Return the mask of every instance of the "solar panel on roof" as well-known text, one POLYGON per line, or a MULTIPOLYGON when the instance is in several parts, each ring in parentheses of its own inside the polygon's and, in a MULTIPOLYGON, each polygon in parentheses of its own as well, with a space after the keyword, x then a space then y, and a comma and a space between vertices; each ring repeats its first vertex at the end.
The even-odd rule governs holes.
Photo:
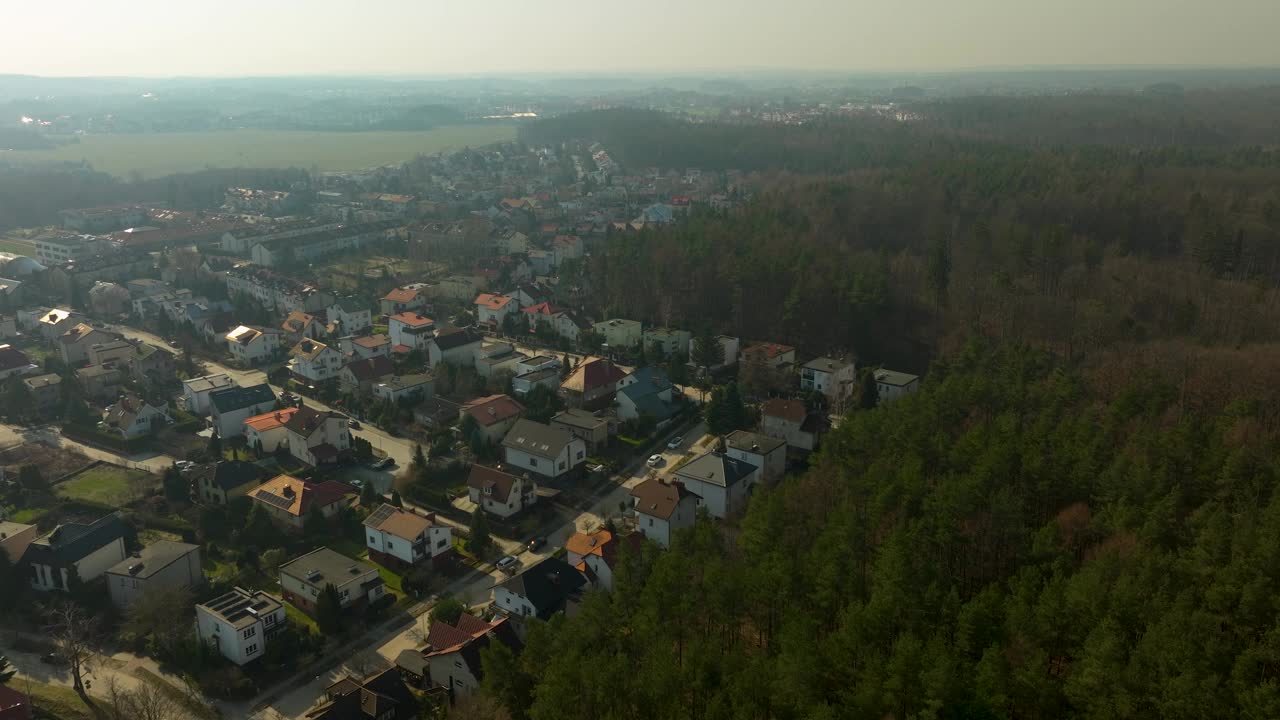
POLYGON ((277 508, 287 508, 292 505, 292 499, 283 497, 267 491, 260 491, 256 494, 258 498, 277 508))
POLYGON ((389 505, 383 505, 372 514, 366 521, 366 525, 378 526, 396 512, 396 508, 389 505))

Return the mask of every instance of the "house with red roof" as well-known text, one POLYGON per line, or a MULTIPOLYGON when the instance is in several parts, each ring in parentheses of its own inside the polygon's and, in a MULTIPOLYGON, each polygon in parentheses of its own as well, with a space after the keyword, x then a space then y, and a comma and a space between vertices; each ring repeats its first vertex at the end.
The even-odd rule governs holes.
POLYGON ((452 624, 437 620, 431 623, 426 640, 426 647, 421 650, 405 650, 397 659, 397 666, 401 673, 417 676, 428 687, 444 688, 455 698, 464 697, 477 690, 484 676, 480 659, 481 651, 493 643, 501 643, 516 652, 523 650, 523 645, 507 617, 499 617, 490 623, 465 612, 452 624))
POLYGON ((508 296, 486 293, 481 293, 476 298, 474 302, 477 314, 477 322, 481 325, 493 330, 501 329, 506 319, 515 309, 517 304, 514 299, 508 296))
POLYGON ((521 416, 525 409, 522 404, 504 393, 475 399, 462 405, 459 416, 459 421, 468 416, 474 419, 488 443, 498 443, 521 416))
POLYGON ((420 311, 425 309, 427 300, 425 293, 421 287, 402 287, 394 289, 381 298, 379 302, 379 308, 383 314, 388 316, 402 313, 408 311, 420 311))
POLYGON ((596 587, 606 590, 612 590, 613 573, 625 544, 635 553, 644 537, 636 533, 623 537, 601 527, 593 533, 576 532, 566 540, 565 546, 567 553, 566 562, 585 575, 596 587))
POLYGON ((288 437, 285 425, 299 409, 295 407, 290 407, 272 411, 247 418, 244 422, 245 434, 248 448, 257 448, 261 453, 273 453, 279 446, 288 444, 288 437))
POLYGON ((596 357, 589 357, 583 359, 570 375, 562 382, 560 392, 569 407, 593 409, 607 407, 613 400, 619 383, 626 374, 609 360, 596 357))
POLYGON ((436 327, 434 320, 415 311, 405 311, 388 317, 389 334, 393 352, 398 348, 403 347, 410 351, 414 349, 425 348, 428 342, 433 338, 436 327))
POLYGON ((314 508, 325 518, 333 517, 341 508, 348 506, 357 492, 352 486, 332 480, 316 483, 286 475, 280 475, 264 483, 248 495, 254 503, 265 510, 273 521, 290 529, 301 530, 308 515, 314 508))
POLYGON ((537 484, 525 473, 517 475, 506 471, 503 466, 490 467, 478 464, 472 464, 467 483, 469 499, 485 512, 504 518, 509 518, 537 502, 537 484))
POLYGON ((30 697, 14 689, 0 685, 0 720, 30 720, 34 717, 30 697))

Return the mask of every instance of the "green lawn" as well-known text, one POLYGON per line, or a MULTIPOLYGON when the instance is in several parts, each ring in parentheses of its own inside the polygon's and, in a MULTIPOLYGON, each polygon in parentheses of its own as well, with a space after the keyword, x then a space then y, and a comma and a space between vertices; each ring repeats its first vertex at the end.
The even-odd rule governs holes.
POLYGON ((5 239, 0 239, 0 252, 4 252, 34 257, 36 253, 36 249, 34 244, 21 241, 5 239))
POLYGON ((13 513, 8 517, 12 522, 24 524, 34 524, 42 517, 51 511, 49 508, 39 507, 33 508, 24 508, 13 513))
POLYGON ((124 505, 144 497, 153 489, 159 485, 160 478, 147 472, 127 469, 108 465, 101 465, 90 469, 56 486, 56 493, 62 497, 82 500, 116 506, 124 505))
POLYGON ((407 161, 418 155, 508 141, 515 137, 515 124, 486 123, 443 127, 428 131, 398 132, 310 132, 243 130, 171 133, 84 135, 76 142, 71 138, 56 138, 71 141, 52 150, 26 150, 0 153, 0 158, 18 162, 87 162, 98 170, 124 177, 136 174, 148 177, 201 170, 207 167, 295 167, 328 171, 356 170, 407 161))
POLYGON ((386 587, 399 595, 403 595, 401 576, 389 569, 365 557, 363 560, 376 568, 386 587))
POLYGON ((307 628, 313 633, 319 635, 319 629, 316 621, 305 613, 288 602, 284 602, 287 617, 295 624, 303 628, 307 628))
POLYGON ((10 683, 12 688, 31 696, 35 705, 43 714, 36 717, 55 717, 61 720, 94 720, 95 716, 71 688, 46 684, 33 681, 29 683, 25 680, 15 680, 10 683))

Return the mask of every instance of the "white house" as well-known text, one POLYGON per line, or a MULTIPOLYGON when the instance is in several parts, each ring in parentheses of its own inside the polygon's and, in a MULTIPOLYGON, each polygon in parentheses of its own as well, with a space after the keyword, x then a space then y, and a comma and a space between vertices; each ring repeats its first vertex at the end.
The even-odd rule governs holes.
POLYGON ((79 323, 62 334, 57 339, 57 344, 62 361, 70 367, 76 367, 83 363, 87 360, 89 349, 96 344, 102 344, 119 339, 118 335, 95 328, 85 323, 79 323))
POLYGON ((729 456, 749 463, 761 469, 761 479, 768 482, 774 482, 783 478, 786 471, 786 453, 787 445, 786 440, 744 430, 736 430, 725 437, 726 448, 725 452, 729 456))
POLYGON ((225 439, 237 436, 244 432, 244 421, 249 418, 275 409, 278 400, 269 385, 262 383, 254 386, 246 387, 235 386, 213 392, 209 397, 210 414, 213 427, 220 437, 225 439))
POLYGON ((819 357, 802 365, 800 371, 800 389, 806 391, 814 391, 822 393, 834 403, 851 397, 856 383, 856 367, 853 361, 819 357))
POLYGON ((453 555, 451 527, 435 521, 434 515, 423 515, 397 508, 389 504, 383 504, 364 521, 365 535, 370 559, 383 565, 408 567, 427 561, 437 565, 448 560, 453 555))
POLYGON ((388 328, 393 351, 399 348, 403 352, 425 347, 434 336, 435 321, 416 312, 406 311, 388 317, 388 328))
POLYGON ((385 586, 376 568, 366 563, 346 557, 326 547, 320 547, 280 566, 279 573, 283 597, 288 602, 308 613, 314 615, 320 593, 331 583, 338 591, 341 608, 359 607, 375 602, 385 594, 385 586))
POLYGON ((784 439, 791 448, 804 451, 812 451, 817 447, 818 439, 822 429, 819 416, 809 414, 803 402, 795 399, 774 398, 766 401, 762 406, 761 417, 761 432, 772 437, 784 439))
POLYGON ((411 375, 396 375, 372 385, 371 390, 374 397, 384 401, 398 402, 402 399, 425 399, 433 396, 433 377, 429 374, 415 374, 411 375))
MULTIPOLYGON (((720 335, 715 339, 720 346, 723 357, 722 361, 709 367, 709 371, 715 371, 728 366, 736 362, 739 354, 740 342, 738 338, 725 335, 720 335)), ((697 369, 701 369, 693 358, 697 353, 698 339, 691 340, 690 347, 691 356, 689 365, 697 369)))
POLYGON ((50 532, 37 538, 28 545, 20 562, 29 568, 28 578, 32 587, 41 591, 67 591, 73 574, 83 583, 92 582, 126 557, 125 539, 127 527, 117 514, 111 513, 90 524, 70 523, 59 525, 50 532))
MULTIPOLYGON (((418 659, 410 671, 429 680, 431 686, 447 688, 450 697, 463 698, 479 688, 483 672, 480 650, 496 642, 518 650, 522 646, 509 618, 499 617, 489 622, 464 612, 452 625, 436 620, 431 622, 428 632, 425 651, 407 650, 400 657, 417 655, 418 659)), ((398 657, 397 665, 403 667, 398 657)))
POLYGON ((312 466, 337 462, 350 448, 350 433, 348 427, 348 420, 345 416, 329 411, 318 411, 310 407, 300 407, 285 423, 290 454, 297 459, 312 466))
POLYGON ((502 442, 506 461, 511 468, 527 471, 536 475, 554 479, 567 475, 583 464, 586 457, 586 443, 565 430, 523 419, 517 420, 502 442))
POLYGON ((368 305, 358 298, 348 297, 337 298, 335 303, 326 308, 326 319, 331 329, 338 335, 351 335, 363 332, 372 327, 372 314, 368 305))
POLYGON ((462 405, 459 414, 459 421, 468 416, 472 418, 485 437, 486 442, 493 444, 500 442, 524 412, 524 406, 512 398, 504 394, 499 394, 474 399, 462 405))
POLYGON ((255 326, 239 325, 225 336, 230 353, 237 362, 244 366, 255 366, 269 361, 279 353, 283 345, 284 334, 280 329, 255 326))
POLYGON ((877 384, 878 400, 882 402, 890 401, 907 394, 916 392, 919 387, 919 376, 890 370, 879 369, 874 373, 877 384))
POLYGON ((719 452, 708 452, 675 470, 672 474, 674 479, 684 484, 687 489, 699 497, 702 505, 712 517, 723 519, 744 510, 751 491, 761 480, 760 468, 754 465, 719 452))
POLYGON ((200 546, 166 540, 158 540, 142 549, 137 555, 128 557, 113 567, 106 571, 107 586, 112 602, 117 608, 125 609, 142 596, 183 588, 193 588, 204 584, 204 576, 201 564, 200 546))
POLYGON ((472 465, 467 484, 470 500, 485 512, 507 519, 537 502, 537 484, 527 476, 518 476, 504 471, 501 467, 491 468, 477 463, 472 465))
POLYGON ((495 586, 492 605, 493 609, 513 619, 536 617, 545 620, 566 608, 569 602, 578 598, 588 582, 583 573, 559 558, 552 557, 544 560, 530 567, 523 572, 495 586))
POLYGON ((197 633, 201 642, 216 649, 221 655, 237 665, 243 665, 262 656, 269 641, 286 627, 286 609, 279 600, 263 591, 249 591, 235 586, 234 589, 208 602, 196 605, 197 633))
POLYGON ((642 341, 646 350, 655 348, 667 358, 677 354, 684 355, 687 359, 692 336, 689 331, 666 328, 651 328, 643 330, 642 341))
POLYGON ((102 423, 113 432, 118 432, 125 440, 147 435, 163 424, 171 420, 166 407, 151 405, 134 394, 127 394, 105 409, 103 413, 102 423))
POLYGON ((433 369, 442 363, 458 366, 474 366, 476 357, 482 345, 481 337, 469 329, 463 328, 450 327, 439 329, 427 344, 428 364, 433 369))
POLYGON ((667 482, 659 478, 646 480, 633 487, 630 492, 637 520, 637 530, 664 548, 670 548, 676 531, 692 526, 695 522, 698 497, 687 489, 682 482, 667 482))
POLYGON ((247 418, 243 422, 247 447, 259 449, 263 453, 272 453, 282 445, 288 448, 288 433, 285 425, 299 409, 295 407, 290 407, 271 411, 247 418))
POLYGON ((478 324, 489 327, 494 330, 500 330, 507 317, 518 309, 518 304, 511 297, 486 293, 481 293, 476 298, 474 302, 476 310, 478 324))
POLYGON ((385 357, 390 356, 392 344, 389 336, 385 334, 376 334, 365 336, 340 338, 339 347, 342 353, 357 359, 366 359, 380 356, 385 357))
POLYGON ((226 374, 219 373, 200 377, 192 378, 182 381, 183 388, 182 397, 187 411, 199 415, 210 413, 210 405, 209 398, 212 393, 222 390, 237 387, 236 383, 226 374))
POLYGON ((576 532, 565 541, 567 563, 585 573, 594 586, 606 590, 612 590, 614 568, 617 564, 623 543, 629 543, 634 551, 638 550, 638 542, 642 536, 636 533, 623 538, 606 529, 599 529, 593 533, 576 532))
POLYGON ((642 339, 642 323, 634 320, 616 318, 595 323, 592 327, 593 331, 602 336, 610 348, 630 348, 637 347, 642 339))
POLYGON ((0 380, 6 380, 11 377, 25 375, 40 372, 40 367, 30 361, 29 357, 21 351, 7 344, 2 344, 0 348, 0 380))
POLYGON ((290 358, 288 366, 292 374, 296 377, 310 383, 321 383, 337 378, 343 365, 343 358, 340 352, 317 340, 303 339, 290 350, 290 358))

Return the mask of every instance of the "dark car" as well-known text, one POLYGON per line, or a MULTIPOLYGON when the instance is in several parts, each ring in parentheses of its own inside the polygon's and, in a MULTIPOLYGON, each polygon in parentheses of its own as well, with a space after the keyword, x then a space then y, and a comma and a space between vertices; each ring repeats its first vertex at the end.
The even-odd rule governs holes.
POLYGON ((64 657, 58 653, 54 652, 50 652, 40 656, 40 662, 51 665, 61 666, 67 663, 64 657))
POLYGON ((387 457, 375 462, 372 467, 377 470, 381 470, 389 468, 395 465, 396 461, 390 457, 387 457))
POLYGON ((546 545, 546 538, 541 536, 537 536, 528 541, 527 546, 528 551, 534 552, 546 545))
POLYGON ((349 419, 349 429, 356 430, 360 430, 362 426, 358 420, 353 419, 349 419))

